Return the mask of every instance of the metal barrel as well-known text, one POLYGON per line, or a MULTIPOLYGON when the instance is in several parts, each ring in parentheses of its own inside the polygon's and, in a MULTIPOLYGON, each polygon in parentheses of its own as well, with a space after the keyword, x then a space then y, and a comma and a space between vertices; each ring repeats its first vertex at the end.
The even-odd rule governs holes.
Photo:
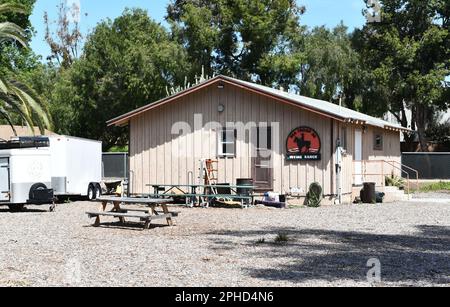
POLYGON ((363 203, 376 203, 376 183, 364 183, 364 187, 362 195, 362 199, 363 203))

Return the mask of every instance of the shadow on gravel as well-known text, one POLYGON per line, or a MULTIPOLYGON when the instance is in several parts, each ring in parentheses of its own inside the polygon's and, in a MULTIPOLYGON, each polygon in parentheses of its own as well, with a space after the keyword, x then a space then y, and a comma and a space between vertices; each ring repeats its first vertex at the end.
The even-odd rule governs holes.
POLYGON ((143 225, 142 223, 134 222, 128 222, 124 223, 118 222, 103 222, 99 225, 101 226, 85 225, 84 228, 89 228, 110 229, 116 229, 134 231, 142 232, 145 231, 151 231, 152 229, 163 228, 167 228, 168 226, 167 225, 153 224, 150 225, 150 229, 144 230, 143 225))
POLYGON ((227 249, 227 244, 235 244, 230 240, 237 237, 246 239, 246 245, 253 248, 246 249, 256 257, 271 259, 283 258, 284 265, 276 267, 260 268, 247 268, 247 273, 254 278, 277 281, 305 282, 315 280, 336 281, 345 279, 363 282, 367 282, 366 276, 369 269, 367 263, 369 259, 376 258, 381 261, 382 282, 394 282, 400 285, 407 285, 424 283, 446 285, 450 285, 450 227, 425 226, 417 226, 417 233, 413 235, 382 235, 349 231, 316 230, 310 229, 301 230, 289 228, 275 228, 262 231, 234 231, 211 234, 219 237, 212 249, 227 249), (274 244, 274 237, 280 233, 288 235, 289 240, 283 244, 274 244), (258 242, 260 238, 265 238, 265 243, 258 242))
POLYGON ((47 210, 41 209, 24 209, 21 211, 13 211, 8 208, 0 208, 0 214, 4 213, 19 214, 39 213, 51 213, 47 210))

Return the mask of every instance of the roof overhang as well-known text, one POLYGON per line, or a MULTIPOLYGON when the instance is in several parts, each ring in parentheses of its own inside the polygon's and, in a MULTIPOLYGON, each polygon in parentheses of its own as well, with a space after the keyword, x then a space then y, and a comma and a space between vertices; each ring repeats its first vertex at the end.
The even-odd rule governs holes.
POLYGON ((265 91, 257 87, 249 85, 249 82, 239 82, 238 80, 228 77, 220 75, 203 82, 190 88, 135 110, 113 119, 107 122, 107 126, 126 126, 133 118, 149 111, 154 110, 165 105, 178 100, 187 95, 216 84, 234 86, 256 94, 270 98, 277 102, 303 109, 316 114, 339 121, 363 126, 366 125, 374 126, 383 129, 401 132, 411 132, 411 129, 401 127, 401 126, 382 121, 371 122, 366 120, 350 118, 340 114, 333 113, 330 109, 328 113, 324 108, 320 109, 305 103, 301 104, 301 98, 296 100, 292 99, 285 95, 278 95, 270 91, 265 91))
POLYGON ((393 125, 379 125, 367 122, 359 119, 355 119, 351 118, 352 119, 347 119, 346 122, 351 124, 365 126, 371 126, 391 131, 400 132, 413 132, 413 130, 408 128, 405 128, 397 125, 391 124, 393 125))

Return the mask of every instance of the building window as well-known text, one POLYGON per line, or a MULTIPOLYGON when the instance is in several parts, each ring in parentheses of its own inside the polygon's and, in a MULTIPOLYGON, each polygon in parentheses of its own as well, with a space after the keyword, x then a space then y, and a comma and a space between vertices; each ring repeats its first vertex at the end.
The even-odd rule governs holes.
POLYGON ((378 133, 374 135, 374 150, 378 151, 382 151, 383 149, 383 135, 379 133, 378 133))
POLYGON ((219 133, 219 156, 222 157, 235 157, 236 155, 236 136, 237 132, 235 129, 225 128, 219 133))

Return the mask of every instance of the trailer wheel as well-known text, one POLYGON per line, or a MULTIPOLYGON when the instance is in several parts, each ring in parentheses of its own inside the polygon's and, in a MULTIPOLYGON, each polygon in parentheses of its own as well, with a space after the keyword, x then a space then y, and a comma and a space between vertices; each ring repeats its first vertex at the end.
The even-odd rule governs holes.
POLYGON ((95 199, 97 199, 101 197, 102 195, 102 189, 100 185, 98 183, 95 187, 95 199))
POLYGON ((95 200, 96 190, 95 188, 91 183, 88 188, 87 198, 90 202, 91 201, 95 200))

